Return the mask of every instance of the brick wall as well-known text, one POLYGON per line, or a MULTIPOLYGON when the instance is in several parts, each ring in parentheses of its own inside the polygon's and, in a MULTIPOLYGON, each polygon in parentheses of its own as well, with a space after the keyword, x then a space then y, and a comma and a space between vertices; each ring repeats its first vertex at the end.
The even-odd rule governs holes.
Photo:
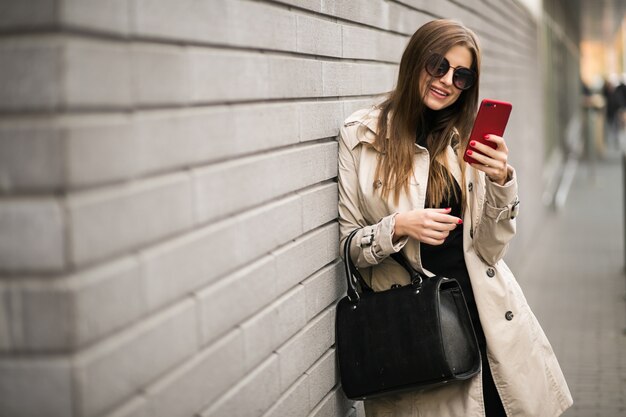
POLYGON ((542 105, 537 64, 537 24, 515 0, 400 0, 300 0, 286 1, 206 0, 4 0, 0 5, 0 417, 66 417, 363 416, 362 406, 346 400, 338 385, 334 354, 334 303, 345 291, 337 245, 336 135, 342 120, 393 86, 399 58, 407 40, 417 27, 435 17, 453 17, 464 22, 479 34, 485 52, 481 96, 513 101, 514 111, 507 133, 513 163, 518 167, 525 213, 520 222, 520 240, 525 241, 524 225, 537 225, 542 165, 542 105))

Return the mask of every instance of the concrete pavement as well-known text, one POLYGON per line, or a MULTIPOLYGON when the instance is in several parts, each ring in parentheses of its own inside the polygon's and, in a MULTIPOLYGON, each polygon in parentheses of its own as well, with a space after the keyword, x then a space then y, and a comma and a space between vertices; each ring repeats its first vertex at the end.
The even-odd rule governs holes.
POLYGON ((551 342, 563 369, 574 398, 574 406, 563 415, 567 417, 626 417, 626 326, 626 276, 624 270, 623 190, 621 165, 618 156, 613 156, 592 166, 581 164, 578 169, 564 208, 548 217, 544 227, 537 231, 536 245, 527 249, 527 258, 515 273, 534 311, 551 342))

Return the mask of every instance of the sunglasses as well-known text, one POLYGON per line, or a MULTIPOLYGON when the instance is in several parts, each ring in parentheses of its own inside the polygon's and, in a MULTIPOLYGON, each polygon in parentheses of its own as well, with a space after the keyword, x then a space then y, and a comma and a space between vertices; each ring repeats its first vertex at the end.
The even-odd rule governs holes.
POLYGON ((455 87, 461 90, 466 90, 472 87, 476 80, 476 73, 471 69, 463 67, 452 67, 449 62, 444 56, 434 53, 426 60, 425 68, 429 75, 433 77, 440 78, 447 74, 450 68, 454 68, 452 81, 455 87))

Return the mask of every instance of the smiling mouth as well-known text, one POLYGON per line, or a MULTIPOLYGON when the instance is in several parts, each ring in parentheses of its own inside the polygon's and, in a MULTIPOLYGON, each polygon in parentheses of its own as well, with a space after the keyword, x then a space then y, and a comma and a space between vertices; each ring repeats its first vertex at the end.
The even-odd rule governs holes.
POLYGON ((444 98, 448 96, 450 94, 440 89, 431 86, 430 88, 431 92, 433 92, 435 96, 442 98, 444 98))

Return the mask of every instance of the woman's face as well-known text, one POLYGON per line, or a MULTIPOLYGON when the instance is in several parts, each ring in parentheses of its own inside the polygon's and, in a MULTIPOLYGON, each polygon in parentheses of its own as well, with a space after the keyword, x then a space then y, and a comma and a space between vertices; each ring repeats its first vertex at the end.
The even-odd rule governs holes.
POLYGON ((447 73, 440 78, 432 77, 428 74, 426 70, 422 69, 420 77, 420 92, 423 98, 425 104, 429 109, 437 111, 445 108, 453 104, 458 98, 463 91, 454 86, 452 81, 454 68, 459 67, 471 68, 472 62, 472 56, 470 50, 464 46, 457 45, 450 48, 444 56, 450 62, 450 67, 447 73), (429 88, 428 85, 431 78, 433 79, 429 88))

